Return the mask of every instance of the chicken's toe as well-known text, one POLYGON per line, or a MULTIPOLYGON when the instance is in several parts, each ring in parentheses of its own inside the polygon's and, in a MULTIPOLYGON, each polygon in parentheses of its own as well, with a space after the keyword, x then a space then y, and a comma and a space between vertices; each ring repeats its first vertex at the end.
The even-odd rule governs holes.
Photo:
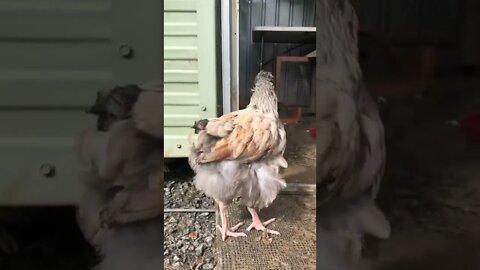
POLYGON ((247 229, 248 232, 254 228, 257 230, 262 231, 264 231, 271 234, 279 235, 281 234, 277 231, 271 230, 266 228, 267 225, 275 221, 277 219, 275 218, 270 219, 265 222, 262 222, 259 217, 257 212, 254 208, 250 208, 250 206, 248 209, 249 211, 252 216, 252 223, 247 229))
POLYGON ((217 228, 220 232, 222 236, 222 240, 225 241, 228 236, 235 237, 244 237, 248 236, 244 233, 242 232, 236 232, 241 225, 243 225, 243 222, 242 222, 238 224, 230 228, 231 229, 225 228, 220 227, 222 226, 217 225, 217 228))
POLYGON ((277 219, 273 218, 263 223, 259 220, 254 220, 251 224, 247 229, 247 231, 251 231, 254 228, 259 231, 265 231, 270 234, 280 235, 281 234, 277 231, 269 229, 266 228, 266 226, 276 220, 277 219))

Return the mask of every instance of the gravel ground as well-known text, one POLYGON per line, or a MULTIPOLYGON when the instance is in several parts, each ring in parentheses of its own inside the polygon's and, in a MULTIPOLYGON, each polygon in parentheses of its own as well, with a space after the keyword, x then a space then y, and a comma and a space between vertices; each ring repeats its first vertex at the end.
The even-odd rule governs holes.
MULTIPOLYGON (((215 213, 164 213, 164 233, 165 237, 164 246, 164 269, 182 269, 209 270, 214 269, 216 265, 213 248, 215 233, 215 213)), ((187 164, 180 163, 168 165, 172 172, 166 175, 164 191, 165 208, 191 208, 214 209, 214 203, 212 199, 207 197, 196 189, 193 184, 193 175, 187 164)))

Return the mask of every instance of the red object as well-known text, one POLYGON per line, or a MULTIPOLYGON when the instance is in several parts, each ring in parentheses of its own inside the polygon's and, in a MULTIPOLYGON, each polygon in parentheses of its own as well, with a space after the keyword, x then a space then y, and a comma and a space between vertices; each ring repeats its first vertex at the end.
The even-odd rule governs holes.
POLYGON ((316 139, 317 132, 316 128, 310 128, 309 130, 310 136, 314 139, 316 139))
POLYGON ((462 129, 468 142, 476 144, 480 144, 480 113, 470 113, 462 118, 460 121, 460 126, 462 129))

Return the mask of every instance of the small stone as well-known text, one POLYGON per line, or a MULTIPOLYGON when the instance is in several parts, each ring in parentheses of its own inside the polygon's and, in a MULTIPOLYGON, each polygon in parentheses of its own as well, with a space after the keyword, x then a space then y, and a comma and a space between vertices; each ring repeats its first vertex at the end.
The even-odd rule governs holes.
POLYGON ((212 270, 214 268, 213 264, 207 263, 208 264, 204 264, 202 268, 204 270, 212 270))
POLYGON ((194 240, 198 238, 197 233, 193 232, 192 232, 188 234, 188 237, 191 239, 189 240, 194 240))
MULTIPOLYGON (((214 270, 216 266, 215 259, 210 249, 213 246, 215 237, 215 215, 211 213, 208 212, 204 213, 186 213, 182 214, 172 213, 168 213, 164 214, 165 225, 164 230, 165 237, 164 246, 165 265, 177 268, 185 266, 193 270, 214 270)), ((215 208, 213 200, 207 197, 202 193, 196 190, 191 179, 193 175, 183 174, 179 173, 169 180, 164 181, 165 194, 170 193, 165 197, 165 206, 169 208, 215 208), (177 179, 181 181, 171 181, 177 179)))
POLYGON ((211 244, 213 241, 213 237, 209 236, 207 236, 206 238, 205 236, 205 241, 209 244, 211 244))
POLYGON ((195 247, 195 254, 198 256, 202 256, 205 249, 205 245, 204 244, 200 244, 196 249, 195 247))

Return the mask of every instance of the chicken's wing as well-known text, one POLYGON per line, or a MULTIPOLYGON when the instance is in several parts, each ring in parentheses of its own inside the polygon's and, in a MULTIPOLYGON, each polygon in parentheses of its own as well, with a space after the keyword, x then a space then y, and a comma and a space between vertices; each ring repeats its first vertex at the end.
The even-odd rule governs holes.
POLYGON ((273 152, 277 149, 282 149, 278 145, 285 143, 285 131, 280 127, 281 123, 274 118, 257 112, 253 110, 244 110, 224 115, 224 116, 209 121, 204 131, 211 136, 219 137, 215 144, 209 149, 200 154, 197 159, 197 163, 208 163, 223 160, 239 160, 246 163, 258 160, 273 152))

